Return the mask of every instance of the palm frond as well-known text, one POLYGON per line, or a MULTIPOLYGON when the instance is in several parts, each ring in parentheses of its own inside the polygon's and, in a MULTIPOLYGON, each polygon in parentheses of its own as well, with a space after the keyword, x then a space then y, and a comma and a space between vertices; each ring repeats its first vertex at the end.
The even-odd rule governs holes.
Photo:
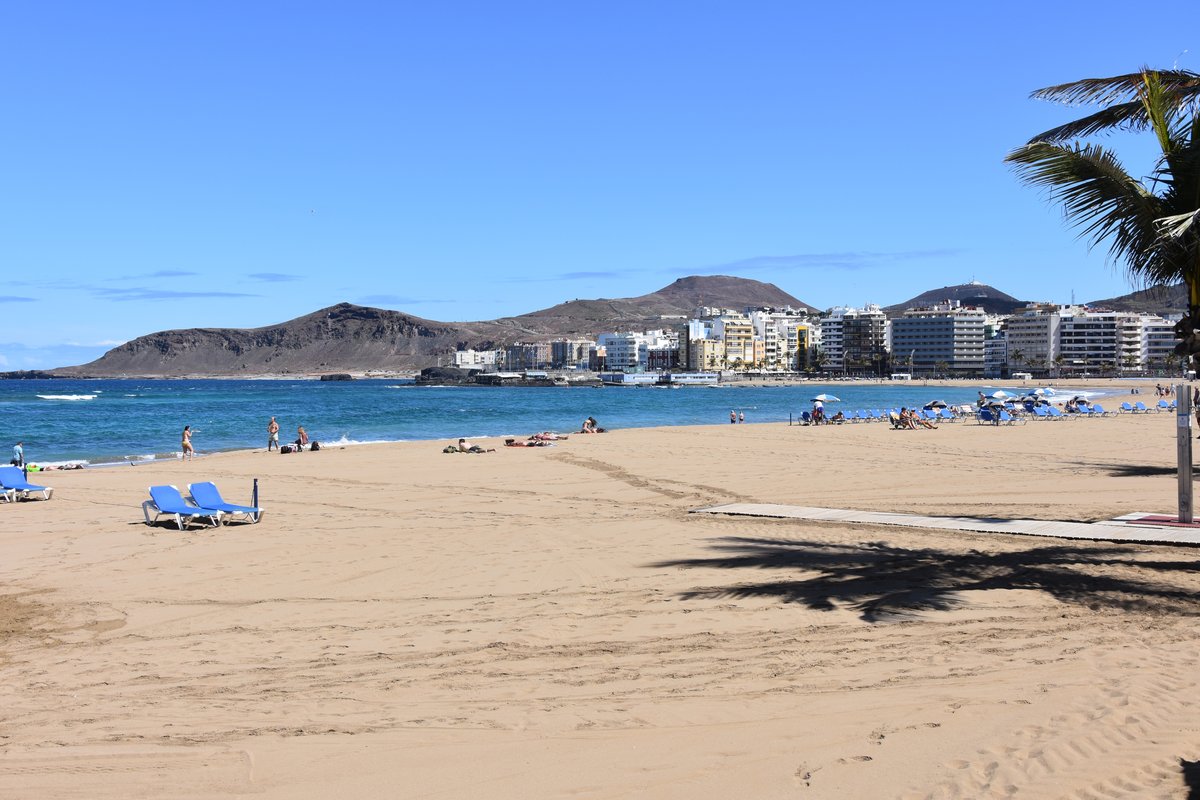
POLYGON ((1128 129, 1139 130, 1147 127, 1148 121, 1143 105, 1139 100, 1107 107, 1089 115, 1053 128, 1030 139, 1030 143, 1041 141, 1058 142, 1091 136, 1111 129, 1128 129))
POLYGON ((1111 258, 1116 262, 1123 262, 1132 277, 1142 278, 1152 269, 1157 256, 1154 245, 1158 238, 1156 220, 1162 217, 1159 199, 1128 174, 1113 153, 1097 145, 1065 146, 1049 142, 1034 142, 1011 152, 1004 160, 1013 165, 1021 182, 1050 190, 1053 199, 1061 205, 1066 219, 1092 247, 1107 243, 1111 258))
POLYGON ((1032 98, 1060 102, 1070 105, 1101 104, 1105 107, 1094 113, 1044 132, 1029 141, 1062 141, 1089 136, 1115 129, 1141 130, 1154 125, 1156 117, 1170 119, 1177 109, 1200 101, 1200 74, 1182 70, 1153 70, 1145 67, 1141 72, 1107 78, 1083 80, 1042 89, 1031 94, 1032 98))
POLYGON ((1194 98, 1200 96, 1200 74, 1185 70, 1155 70, 1145 67, 1138 72, 1105 78, 1091 78, 1039 89, 1031 94, 1032 98, 1071 105, 1124 103, 1136 99, 1144 86, 1145 76, 1149 73, 1156 74, 1168 92, 1183 98, 1187 97, 1194 98))

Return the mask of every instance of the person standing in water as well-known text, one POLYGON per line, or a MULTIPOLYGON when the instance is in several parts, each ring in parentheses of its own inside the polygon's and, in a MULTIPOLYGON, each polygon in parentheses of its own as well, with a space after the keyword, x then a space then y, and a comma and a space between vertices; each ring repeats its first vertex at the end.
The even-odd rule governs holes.
POLYGON ((273 449, 278 450, 279 446, 279 433, 280 427, 273 415, 267 427, 268 437, 268 453, 273 449))
POLYGON ((185 425, 182 434, 182 439, 181 444, 182 454, 181 458, 185 460, 190 458, 194 458, 195 452, 191 441, 192 433, 189 426, 185 425))

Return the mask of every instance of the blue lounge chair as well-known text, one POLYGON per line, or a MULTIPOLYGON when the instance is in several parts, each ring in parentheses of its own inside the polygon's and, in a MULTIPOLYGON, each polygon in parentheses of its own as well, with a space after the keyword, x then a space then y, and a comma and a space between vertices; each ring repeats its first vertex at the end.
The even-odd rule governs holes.
POLYGON ((1053 406, 1047 406, 1045 409, 1047 414, 1051 419, 1058 420, 1065 419, 1067 415, 1057 408, 1053 406))
POLYGON ((1002 423, 1007 425, 1011 425, 1019 423, 1024 424, 1025 420, 1010 414, 1006 409, 999 409, 998 414, 998 420, 997 424, 1002 423))
POLYGON ((200 507, 187 503, 175 485, 149 486, 150 499, 142 503, 146 525, 153 525, 162 516, 173 517, 180 531, 184 530, 184 524, 195 521, 202 522, 207 519, 213 527, 220 526, 222 513, 220 510, 200 507), (156 515, 151 519, 151 511, 156 515))
POLYGON ((1128 402, 1122 402, 1119 408, 1119 412, 1128 413, 1136 413, 1134 407, 1128 402))
POLYGON ((943 408, 938 411, 938 417, 939 421, 950 422, 956 422, 958 418, 947 408, 943 408))
POLYGON ((980 424, 986 423, 993 424, 998 424, 998 418, 993 413, 991 409, 986 407, 978 408, 977 415, 977 422, 980 424))
POLYGON ((805 411, 801 413, 799 419, 800 424, 804 425, 808 425, 812 424, 812 417, 811 412, 805 411))
POLYGON ((189 491, 192 501, 199 507, 219 510, 224 515, 234 515, 239 516, 245 521, 256 523, 261 520, 264 509, 258 507, 242 506, 225 502, 215 484, 211 482, 189 484, 189 491))
POLYGON ((1170 411, 1170 406, 1165 399, 1160 399, 1157 403, 1156 407, 1157 411, 1170 411))
POLYGON ((1149 409, 1140 401, 1137 401, 1134 405, 1135 412, 1140 413, 1149 413, 1149 409))
POLYGON ((27 499, 32 494, 41 493, 43 499, 48 500, 52 497, 53 488, 32 484, 26 480, 24 471, 20 467, 10 466, 0 467, 0 485, 3 491, 12 491, 14 499, 27 499))
POLYGON ((1111 416, 1116 414, 1116 412, 1109 412, 1104 409, 1102 405, 1095 403, 1091 405, 1092 414, 1095 416, 1111 416))

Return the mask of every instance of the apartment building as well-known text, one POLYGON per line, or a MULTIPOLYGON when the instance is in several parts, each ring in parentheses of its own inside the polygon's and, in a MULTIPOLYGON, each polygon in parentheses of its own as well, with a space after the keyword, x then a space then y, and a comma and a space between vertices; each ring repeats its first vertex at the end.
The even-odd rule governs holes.
POLYGON ((985 359, 985 312, 979 308, 963 307, 960 303, 952 302, 906 311, 902 317, 891 320, 892 364, 894 368, 904 367, 914 374, 947 374, 965 377, 981 377, 984 371, 985 359))
POLYGON ((827 370, 845 372, 849 374, 881 374, 886 371, 887 357, 886 341, 887 333, 887 319, 881 308, 875 304, 869 304, 863 308, 833 307, 820 319, 820 333, 825 361, 824 366, 827 370))

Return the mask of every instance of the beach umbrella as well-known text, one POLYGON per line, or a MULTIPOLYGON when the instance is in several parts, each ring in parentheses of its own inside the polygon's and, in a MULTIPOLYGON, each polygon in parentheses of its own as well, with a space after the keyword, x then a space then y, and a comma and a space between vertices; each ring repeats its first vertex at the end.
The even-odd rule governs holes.
POLYGON ((812 398, 813 402, 819 401, 824 402, 840 402, 840 398, 832 395, 822 393, 812 398))
POLYGON ((995 399, 1002 399, 1011 397, 1010 393, 1008 393, 1002 390, 998 390, 987 396, 990 398, 995 399))
POLYGON ((927 410, 935 408, 946 408, 947 404, 941 400, 935 400, 925 404, 923 408, 927 410))

